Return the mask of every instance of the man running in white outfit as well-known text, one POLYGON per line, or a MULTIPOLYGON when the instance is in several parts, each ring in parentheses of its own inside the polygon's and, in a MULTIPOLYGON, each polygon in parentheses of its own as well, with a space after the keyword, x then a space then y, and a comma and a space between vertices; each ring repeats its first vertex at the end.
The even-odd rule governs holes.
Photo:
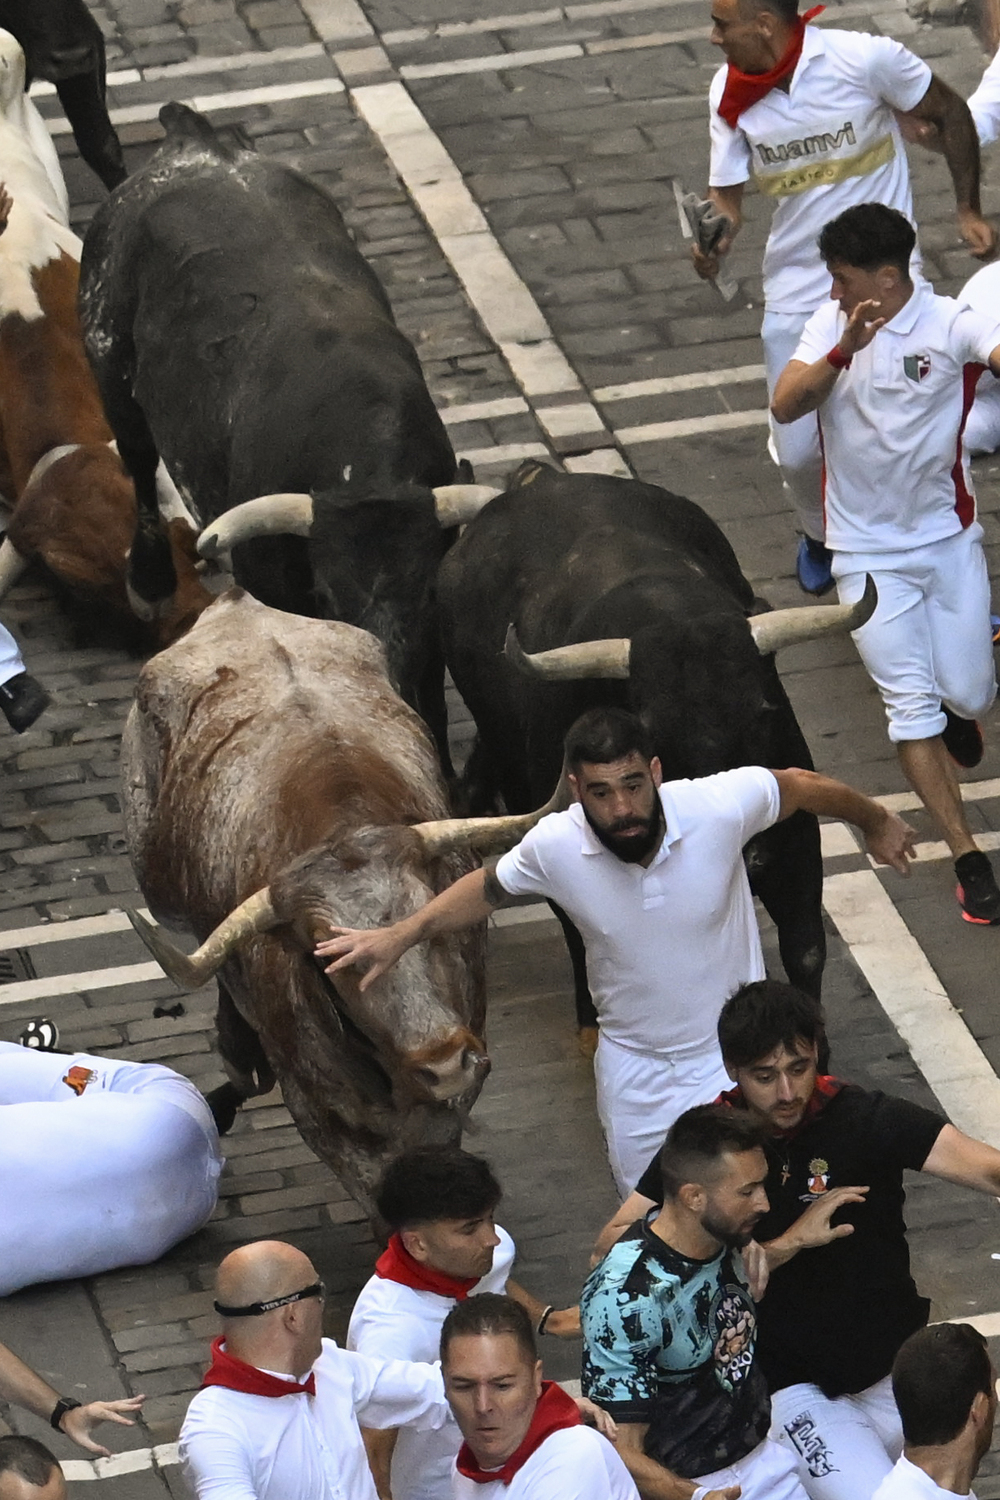
MULTIPOLYGON (((777 203, 763 263, 765 310, 762 331, 769 395, 794 351, 806 321, 828 296, 828 281, 815 244, 822 225, 853 204, 877 200, 913 217, 908 167, 895 110, 937 126, 954 184, 960 233, 974 256, 989 259, 997 236, 980 214, 978 144, 969 108, 921 59, 890 38, 834 29, 807 27, 797 13, 797 0, 712 0, 712 39, 728 58, 710 87, 711 160, 708 197, 733 226, 711 256, 693 251, 698 275, 713 279, 740 226, 744 185, 752 174, 759 190, 777 203)), ((770 450, 779 466, 803 534, 796 563, 799 582, 807 592, 821 594, 833 586, 829 558, 824 547, 820 449, 815 418, 809 415, 784 428, 772 424, 770 450)))
MULTIPOLYGON (((515 1243, 493 1219, 502 1193, 488 1162, 457 1147, 427 1146, 404 1152, 388 1166, 374 1194, 378 1213, 392 1233, 387 1247, 353 1307, 346 1346, 362 1354, 431 1363, 438 1358, 441 1329, 450 1310, 470 1296, 506 1293, 522 1305, 536 1330, 566 1337, 580 1337, 578 1308, 559 1310, 546 1306, 509 1277, 515 1257, 515 1243)), ((378 1487, 398 1500, 449 1500, 454 1459, 462 1442, 459 1429, 451 1422, 436 1431, 395 1430, 365 1431, 365 1439, 378 1487)))
POLYGON ((443 1323, 440 1351, 446 1392, 463 1441, 454 1464, 453 1500, 639 1500, 639 1493, 610 1440, 582 1424, 577 1405, 557 1384, 543 1380, 529 1317, 523 1306, 509 1298, 487 1293, 458 1303, 443 1323))
POLYGON ((892 1385, 904 1432, 904 1452, 875 1492, 872 1500, 948 1500, 954 1496, 971 1497, 971 1484, 991 1444, 997 1405, 996 1375, 984 1336, 968 1324, 939 1324, 919 1330, 902 1345, 893 1364, 892 1385))
POLYGON ((764 962, 741 848, 756 834, 799 809, 845 819, 862 829, 873 857, 905 873, 913 831, 877 803, 841 783, 808 771, 746 767, 699 779, 665 783, 642 721, 621 709, 601 708, 585 713, 571 728, 564 743, 569 782, 576 802, 569 810, 547 816, 491 870, 470 872, 411 917, 388 928, 363 931, 336 928, 315 953, 334 960, 327 973, 356 964, 367 970, 362 989, 383 973, 413 944, 481 921, 512 896, 533 895, 558 902, 581 932, 601 1031, 595 1061, 598 1106, 614 1178, 622 1198, 629 1194, 672 1122, 688 1107, 715 1098, 726 1082, 715 1027, 724 1001, 744 982, 764 975, 764 962))
POLYGON ((818 243, 833 283, 829 301, 812 316, 776 388, 771 412, 781 425, 818 412, 824 450, 827 537, 842 603, 860 598, 870 572, 880 593, 876 612, 853 636, 867 670, 879 689, 902 770, 944 835, 955 862, 958 898, 965 920, 980 924, 1000 923, 1000 893, 987 855, 977 848, 966 818, 953 762, 968 768, 978 764, 984 750, 977 720, 993 703, 996 687, 989 623, 991 592, 962 432, 980 373, 1000 374, 1000 309, 987 319, 909 276, 915 233, 906 216, 878 202, 850 208, 824 227, 818 243))

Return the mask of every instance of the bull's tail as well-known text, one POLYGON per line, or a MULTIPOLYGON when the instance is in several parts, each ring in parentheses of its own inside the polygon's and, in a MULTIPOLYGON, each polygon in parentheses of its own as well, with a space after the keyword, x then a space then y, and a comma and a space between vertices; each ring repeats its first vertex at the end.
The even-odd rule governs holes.
POLYGON ((159 110, 159 119, 167 135, 167 145, 179 149, 192 146, 208 151, 224 160, 235 161, 241 153, 255 148, 244 130, 230 126, 218 131, 205 116, 187 105, 177 101, 170 101, 159 110))

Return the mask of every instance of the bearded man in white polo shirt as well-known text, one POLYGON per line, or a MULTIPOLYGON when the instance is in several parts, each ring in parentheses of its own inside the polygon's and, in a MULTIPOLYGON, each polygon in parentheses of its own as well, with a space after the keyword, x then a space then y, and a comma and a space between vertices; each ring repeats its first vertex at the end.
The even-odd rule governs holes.
POLYGON ((180 1435, 181 1462, 197 1500, 378 1500, 359 1425, 373 1428, 415 1426, 424 1429, 440 1427, 450 1418, 438 1366, 371 1357, 341 1349, 321 1335, 324 1289, 308 1257, 290 1245, 275 1241, 258 1241, 234 1251, 219 1264, 216 1308, 223 1320, 223 1334, 212 1344, 212 1361, 201 1388, 191 1401, 180 1435))
POLYGON ((715 1027, 724 1001, 744 983, 764 976, 764 964, 742 849, 753 836, 799 809, 845 819, 862 829, 873 857, 906 873, 913 830, 868 798, 841 783, 808 771, 746 767, 695 780, 664 782, 647 733, 638 717, 613 707, 588 711, 572 726, 564 742, 568 779, 576 802, 566 811, 545 816, 495 867, 470 872, 411 917, 387 928, 364 931, 338 928, 314 950, 319 957, 335 959, 326 972, 356 965, 365 970, 362 989, 393 965, 412 944, 480 922, 511 896, 533 895, 557 902, 577 926, 585 943, 588 978, 601 1028, 595 1062, 598 1107, 613 1175, 622 1198, 629 1194, 674 1120, 689 1107, 714 1099, 727 1083, 715 1027))
POLYGON ((962 432, 979 377, 986 369, 1000 375, 1000 318, 982 316, 909 277, 915 234, 906 216, 878 202, 850 208, 823 228, 818 245, 832 279, 831 300, 810 319, 794 356, 779 380, 771 410, 777 422, 785 424, 817 411, 825 454, 827 534, 842 602, 859 598, 869 571, 878 585, 876 613, 853 635, 867 670, 879 688, 903 772, 933 817, 953 853, 961 913, 970 923, 1000 923, 1000 893, 988 857, 977 848, 968 825, 953 763, 973 767, 983 755, 978 720, 997 694, 989 626, 989 581, 962 432))
MULTIPOLYGON (((805 323, 827 296, 827 280, 815 244, 822 225, 853 204, 877 200, 913 217, 908 167, 896 112, 937 127, 954 185, 960 233, 974 256, 988 260, 996 245, 996 233, 980 214, 978 142, 969 108, 923 61, 891 38, 804 25, 816 11, 799 18, 797 0, 712 0, 712 40, 728 58, 710 87, 711 160, 708 197, 732 225, 711 256, 694 249, 695 268, 704 278, 713 279, 742 222, 741 208, 745 182, 753 175, 759 190, 777 202, 763 263, 765 310, 762 330, 769 394, 794 351, 805 323)), ((798 581, 807 592, 820 594, 832 587, 829 556, 824 545, 821 481, 822 462, 815 419, 809 415, 787 427, 772 426, 769 446, 797 512, 802 535, 797 560, 798 581)))
MULTIPOLYGON (((530 1320, 524 1308, 510 1298, 488 1293, 458 1303, 445 1320, 441 1333, 440 1352, 446 1392, 464 1440, 455 1459, 452 1492, 456 1500, 639 1500, 639 1492, 610 1440, 582 1424, 576 1403, 555 1382, 543 1381, 530 1320)), ((713 1500, 727 1500, 720 1491, 713 1500)))

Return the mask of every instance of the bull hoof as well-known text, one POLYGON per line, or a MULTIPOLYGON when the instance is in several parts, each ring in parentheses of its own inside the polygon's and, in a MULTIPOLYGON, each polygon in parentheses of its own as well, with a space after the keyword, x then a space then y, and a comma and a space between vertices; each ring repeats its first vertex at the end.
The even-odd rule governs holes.
POLYGON ((587 1026, 579 1028, 577 1038, 578 1047, 581 1055, 590 1060, 594 1058, 597 1049, 599 1034, 599 1028, 595 1026, 587 1026))

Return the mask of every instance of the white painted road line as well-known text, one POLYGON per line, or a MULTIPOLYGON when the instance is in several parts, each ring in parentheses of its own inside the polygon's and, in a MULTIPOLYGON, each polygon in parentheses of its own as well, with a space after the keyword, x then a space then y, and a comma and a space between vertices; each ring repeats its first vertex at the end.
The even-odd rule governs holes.
MULTIPOLYGON (((962 801, 971 802, 1000 798, 1000 777, 976 782, 966 782, 961 785, 962 801)), ((923 805, 913 792, 883 795, 875 798, 881 805, 894 812, 901 813, 918 811, 923 805)))
POLYGON ((655 378, 598 388, 592 392, 594 400, 602 404, 621 402, 642 397, 664 395, 747 382, 762 381, 766 379, 766 368, 762 363, 718 370, 655 378))
MULTIPOLYGON (((0 931, 0 951, 38 946, 99 936, 129 929, 131 925, 125 913, 118 909, 98 916, 61 922, 54 922, 26 928, 0 931)), ((151 914, 144 908, 140 908, 141 915, 149 919, 151 914)))
POLYGON ((524 443, 495 446, 491 448, 470 450, 462 449, 457 456, 467 459, 474 467, 485 467, 519 463, 524 460, 534 458, 548 458, 552 456, 548 448, 539 443, 524 443))
MULTIPOLYGON (((345 86, 339 78, 321 78, 236 91, 192 97, 180 101, 201 112, 208 113, 225 110, 240 109, 259 104, 270 104, 294 99, 338 94, 344 91, 345 86)), ((115 126, 156 120, 163 105, 161 101, 110 109, 110 119, 115 126)), ((57 136, 71 133, 71 127, 63 116, 57 116, 46 121, 50 134, 57 136)))
POLYGON ((74 1482, 101 1480, 158 1468, 174 1466, 179 1463, 179 1445, 175 1443, 157 1445, 152 1448, 136 1449, 91 1461, 79 1460, 63 1460, 60 1466, 67 1481, 74 1482))
POLYGON ((528 413, 530 409, 526 401, 519 397, 511 397, 458 405, 442 408, 439 413, 445 425, 458 425, 464 423, 497 418, 509 415, 528 413))
POLYGON ((829 876, 824 880, 824 905, 879 1001, 943 1109, 957 1128, 1000 1149, 1000 1080, 950 1000, 943 985, 873 871, 865 870, 829 876))
POLYGON ((130 984, 159 980, 166 976, 157 962, 150 962, 86 971, 0 985, 0 1006, 50 999, 65 995, 83 993, 130 984))
POLYGON ((711 414, 701 417, 673 420, 613 430, 617 441, 626 446, 651 442, 660 442, 710 432, 716 432, 766 425, 768 418, 767 410, 749 410, 711 414))
POLYGON ((400 77, 412 80, 429 79, 460 74, 503 71, 514 68, 534 66, 551 62, 582 58, 585 54, 581 44, 573 43, 544 48, 423 64, 408 64, 399 68, 400 77))

